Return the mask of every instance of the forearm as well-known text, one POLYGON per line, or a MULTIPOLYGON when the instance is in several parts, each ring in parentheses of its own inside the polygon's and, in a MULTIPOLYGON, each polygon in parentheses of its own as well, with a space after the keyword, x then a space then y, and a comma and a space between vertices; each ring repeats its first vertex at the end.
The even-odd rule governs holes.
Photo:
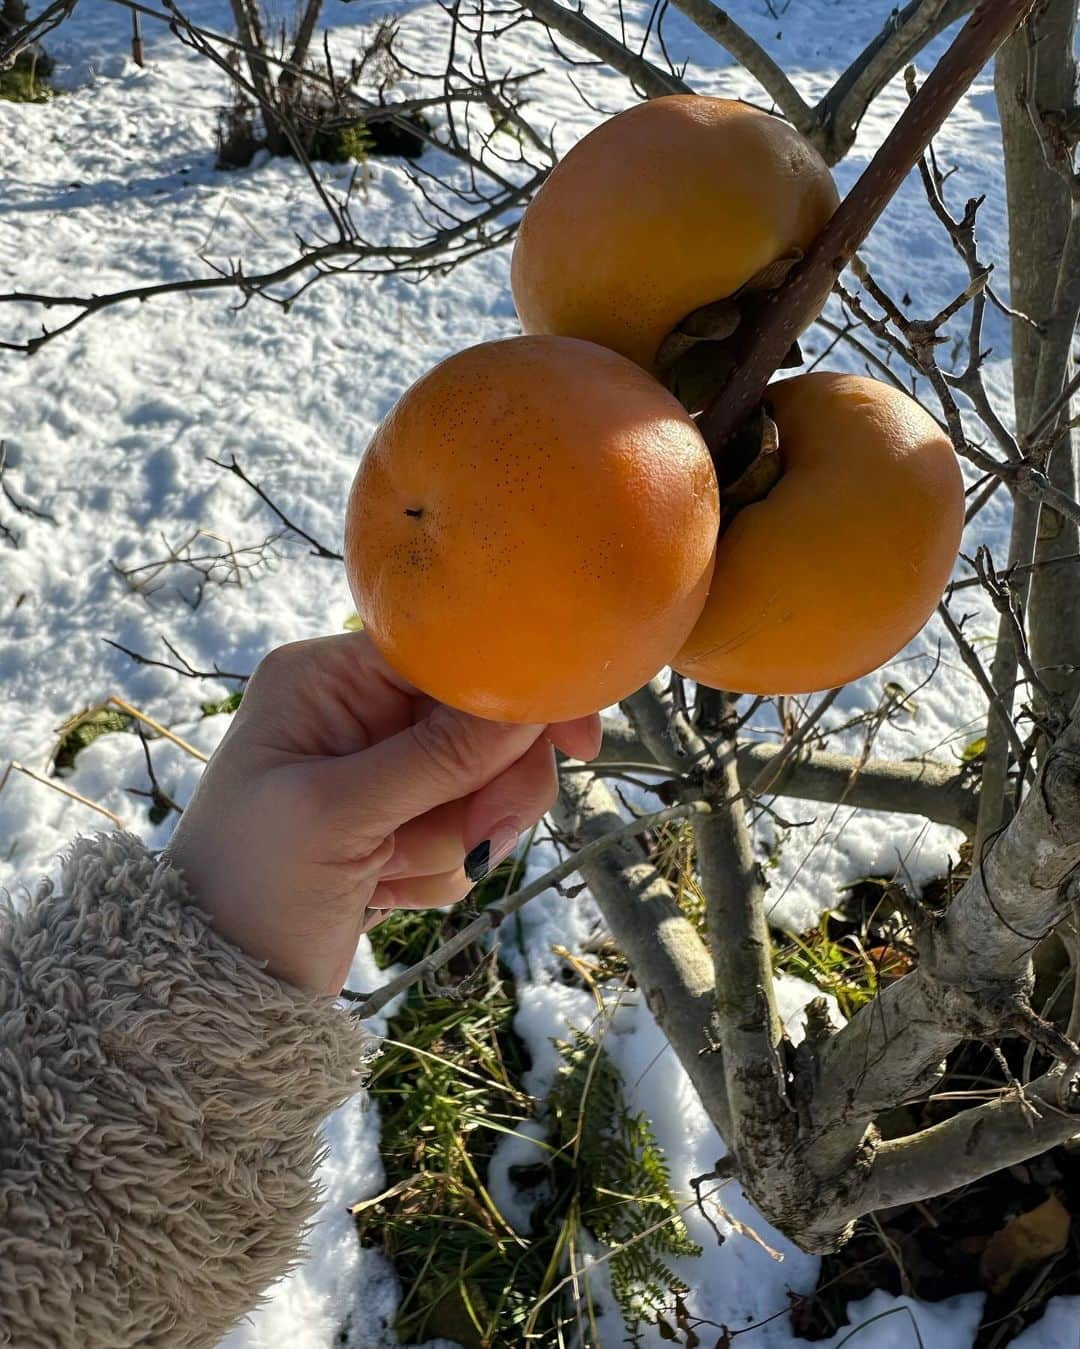
POLYGON ((65 864, 60 893, 41 892, 22 914, 0 913, 0 1302, 0 1337, 27 1349, 124 1349, 128 1345, 211 1346, 297 1258, 305 1225, 315 1212, 319 1122, 360 1086, 366 1050, 362 1031, 331 1002, 280 983, 211 931, 204 915, 192 907, 180 873, 151 857, 131 835, 116 833, 78 841, 65 864))

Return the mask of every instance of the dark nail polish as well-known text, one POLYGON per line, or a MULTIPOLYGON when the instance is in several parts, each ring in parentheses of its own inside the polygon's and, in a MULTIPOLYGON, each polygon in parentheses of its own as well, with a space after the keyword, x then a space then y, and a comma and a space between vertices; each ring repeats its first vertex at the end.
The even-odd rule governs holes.
POLYGON ((468 852, 464 860, 464 868, 467 878, 473 882, 477 882, 485 877, 489 873, 491 862, 491 839, 485 839, 468 852))

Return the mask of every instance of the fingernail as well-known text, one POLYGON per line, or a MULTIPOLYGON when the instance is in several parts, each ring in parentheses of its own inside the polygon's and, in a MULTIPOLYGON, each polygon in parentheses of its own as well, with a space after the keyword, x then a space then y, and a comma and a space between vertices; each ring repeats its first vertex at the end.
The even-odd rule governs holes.
POLYGON ((517 843, 521 830, 520 821, 512 817, 494 827, 489 838, 482 841, 469 851, 464 860, 464 867, 467 878, 474 883, 482 879, 503 860, 512 853, 517 843))

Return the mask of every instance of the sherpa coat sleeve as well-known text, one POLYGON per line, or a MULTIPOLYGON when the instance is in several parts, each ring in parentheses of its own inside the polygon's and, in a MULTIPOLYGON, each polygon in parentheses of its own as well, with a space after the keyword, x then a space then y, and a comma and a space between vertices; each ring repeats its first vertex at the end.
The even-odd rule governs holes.
POLYGON ((333 1001, 285 986, 212 931, 208 919, 193 905, 181 875, 129 834, 119 832, 78 839, 64 859, 59 892, 44 881, 24 911, 0 908, 0 1344, 32 1349, 121 1349, 137 1345, 189 1349, 211 1345, 258 1301, 259 1292, 296 1262, 304 1228, 315 1211, 319 1121, 359 1088, 368 1054, 365 1034, 333 1001))

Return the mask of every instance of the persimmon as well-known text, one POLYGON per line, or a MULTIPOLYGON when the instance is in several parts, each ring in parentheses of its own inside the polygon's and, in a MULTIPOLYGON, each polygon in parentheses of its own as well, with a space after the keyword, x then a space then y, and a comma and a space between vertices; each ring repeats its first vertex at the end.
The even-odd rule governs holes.
POLYGON ((655 373, 664 338, 690 313, 735 293, 777 261, 805 250, 836 208, 839 196, 825 163, 815 149, 788 123, 737 101, 696 95, 671 95, 637 105, 600 124, 569 151, 533 197, 522 217, 513 252, 511 277, 514 302, 525 332, 571 335, 608 346, 655 373))
POLYGON ((676 670, 707 685, 752 694, 802 693, 834 687, 869 673, 892 657, 919 631, 935 608, 957 556, 964 519, 964 485, 952 446, 930 415, 900 389, 863 376, 813 372, 773 383, 767 391, 767 406, 779 432, 780 477, 763 499, 740 509, 721 533, 710 593, 698 623, 673 663, 676 670))
POLYGON ((356 473, 347 508, 345 551, 348 579, 363 625, 389 662, 421 690, 464 711, 505 721, 544 723, 591 713, 632 692, 674 656, 697 619, 709 587, 719 520, 719 497, 712 459, 694 423, 674 397, 636 365, 604 347, 564 337, 520 337, 473 346, 441 362, 408 390, 377 429, 356 473))

